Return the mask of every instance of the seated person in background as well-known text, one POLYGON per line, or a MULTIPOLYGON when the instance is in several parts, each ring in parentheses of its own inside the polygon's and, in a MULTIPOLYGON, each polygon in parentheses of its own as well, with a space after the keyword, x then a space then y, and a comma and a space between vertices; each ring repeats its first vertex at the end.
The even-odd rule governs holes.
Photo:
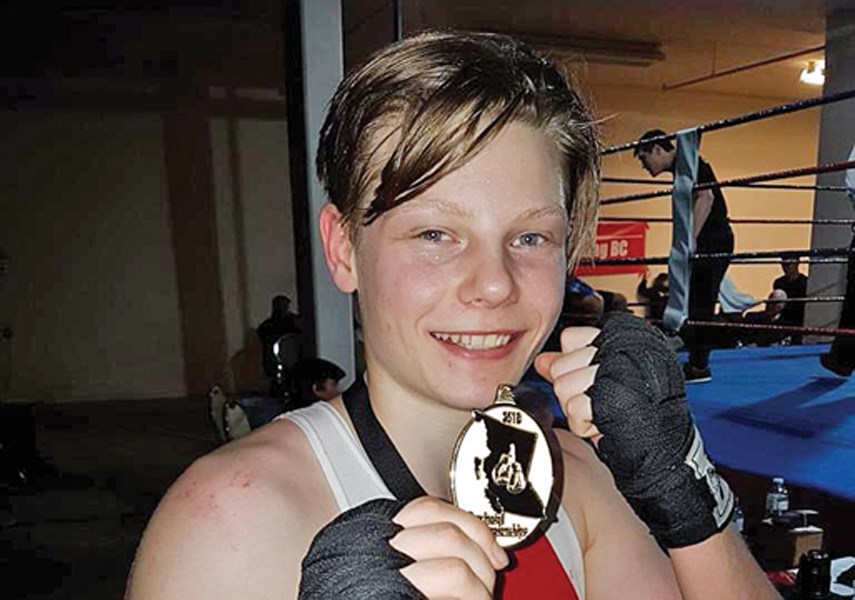
POLYGON ((307 406, 319 400, 328 401, 341 394, 340 381, 347 373, 337 365, 327 360, 319 358, 309 358, 300 360, 294 370, 299 383, 300 395, 295 404, 295 408, 307 406))
MULTIPOLYGON (((781 301, 788 297, 782 289, 774 289, 769 295, 764 309, 760 311, 746 312, 738 322, 761 325, 786 325, 783 321, 783 312, 787 304, 781 301)), ((755 344, 760 347, 790 343, 790 333, 772 330, 752 329, 737 329, 738 341, 744 345, 755 344)))
POLYGON ((607 314, 615 312, 622 312, 627 313, 631 312, 629 308, 627 299, 623 294, 600 289, 596 291, 603 299, 603 313, 607 314))
POLYGON ((669 290, 668 283, 668 273, 664 272, 660 273, 653 279, 652 284, 648 287, 647 278, 647 272, 644 272, 636 290, 639 301, 646 301, 646 319, 662 321, 667 304, 669 290))
POLYGON ((276 295, 271 301, 271 315, 258 326, 257 332, 262 348, 262 364, 264 372, 270 381, 269 395, 275 397, 291 395, 295 392, 293 384, 291 369, 295 366, 300 356, 300 328, 298 324, 299 317, 290 310, 290 297, 284 295, 276 295))
POLYGON ((565 293, 557 329, 558 333, 565 327, 577 325, 594 325, 602 319, 605 311, 605 302, 602 295, 581 279, 570 274, 565 285, 565 293))
MULTIPOLYGON (((543 351, 561 351, 560 337, 563 330, 568 327, 579 326, 596 326, 603 319, 605 312, 605 301, 602 295, 583 280, 571 273, 565 280, 563 301, 560 315, 556 324, 543 346, 543 351)), ((532 363, 523 376, 522 383, 538 390, 547 400, 557 427, 567 428, 566 418, 550 383, 538 373, 532 363)))
MULTIPOLYGON (((784 290, 788 299, 801 299, 807 297, 807 289, 808 277, 799 271, 799 262, 797 258, 782 259, 781 266, 784 274, 773 281, 772 289, 784 290)), ((805 307, 805 302, 792 302, 786 304, 783 308, 779 324, 804 327, 805 307)), ((802 344, 802 333, 791 334, 792 344, 802 344)))

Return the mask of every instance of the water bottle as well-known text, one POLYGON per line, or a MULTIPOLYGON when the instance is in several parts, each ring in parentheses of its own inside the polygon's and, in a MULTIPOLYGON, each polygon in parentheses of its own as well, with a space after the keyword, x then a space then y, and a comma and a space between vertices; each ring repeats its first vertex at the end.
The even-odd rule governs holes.
POLYGON ((772 481, 772 485, 767 492, 766 496, 765 511, 766 517, 776 517, 781 515, 789 509, 789 500, 788 491, 784 484, 784 479, 780 477, 775 477, 772 481))
POLYGON ((733 526, 739 534, 743 534, 744 528, 744 514, 738 502, 738 497, 736 503, 734 510, 732 520, 733 526))

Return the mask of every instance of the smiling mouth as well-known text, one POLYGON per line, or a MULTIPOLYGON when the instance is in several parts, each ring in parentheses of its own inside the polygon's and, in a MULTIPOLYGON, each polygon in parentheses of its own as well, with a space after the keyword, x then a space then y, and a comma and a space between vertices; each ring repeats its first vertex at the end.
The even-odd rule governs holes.
POLYGON ((437 340, 453 344, 467 350, 491 350, 505 346, 512 340, 514 336, 510 334, 471 334, 443 333, 435 332, 431 334, 437 340))

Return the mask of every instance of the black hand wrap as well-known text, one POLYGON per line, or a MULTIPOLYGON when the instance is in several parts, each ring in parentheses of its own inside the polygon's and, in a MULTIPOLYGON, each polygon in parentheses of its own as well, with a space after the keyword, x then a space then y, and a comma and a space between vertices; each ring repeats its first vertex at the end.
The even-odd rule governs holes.
POLYGON ((412 559, 391 547, 388 542, 402 528, 392 522, 392 518, 406 503, 402 501, 380 499, 370 501, 343 513, 317 533, 302 564, 302 573, 299 592, 299 600, 337 600, 344 598, 355 600, 391 599, 396 600, 420 600, 425 597, 400 573, 400 569, 412 563, 412 559))
POLYGON ((705 454, 701 440, 686 402, 684 376, 676 355, 667 345, 663 335, 642 320, 628 314, 618 313, 606 317, 601 332, 592 343, 597 349, 593 362, 599 365, 594 384, 587 392, 592 404, 593 422, 603 435, 596 451, 612 473, 618 488, 661 545, 667 548, 676 548, 697 543, 722 530, 728 524, 734 507, 733 494, 726 482, 717 474, 705 454))

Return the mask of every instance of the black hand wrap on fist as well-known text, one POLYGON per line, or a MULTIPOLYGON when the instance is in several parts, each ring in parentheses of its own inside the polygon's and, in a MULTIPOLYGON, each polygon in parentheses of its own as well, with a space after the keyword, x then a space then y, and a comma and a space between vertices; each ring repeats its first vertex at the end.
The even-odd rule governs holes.
POLYGON ((402 529, 391 520, 406 503, 402 501, 381 499, 370 501, 343 513, 318 532, 302 562, 302 573, 299 594, 299 600, 337 600, 343 598, 357 600, 382 599, 405 600, 424 599, 423 595, 400 573, 400 569, 412 563, 412 559, 391 547, 388 541, 402 529))
POLYGON ((617 487, 660 543, 668 549, 695 544, 720 531, 728 524, 734 505, 732 492, 727 484, 715 471, 704 452, 701 440, 686 402, 683 373, 674 352, 668 347, 662 334, 640 319, 628 314, 618 313, 605 318, 601 332, 592 343, 597 349, 593 362, 599 365, 594 384, 586 393, 591 399, 593 422, 603 436, 598 444, 597 452, 614 476, 617 487))

